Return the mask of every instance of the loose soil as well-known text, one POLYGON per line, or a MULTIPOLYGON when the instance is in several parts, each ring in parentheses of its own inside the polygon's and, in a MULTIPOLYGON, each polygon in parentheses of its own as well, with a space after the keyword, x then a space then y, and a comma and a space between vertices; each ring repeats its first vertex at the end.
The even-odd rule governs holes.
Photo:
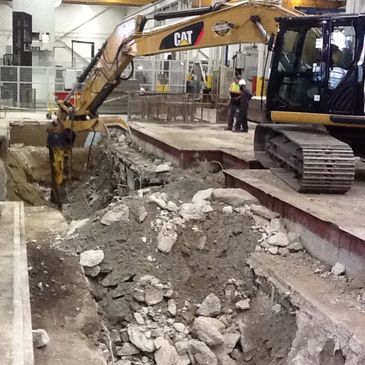
MULTIPOLYGON (((237 212, 222 214, 223 203, 212 202, 213 211, 206 214, 205 220, 189 221, 177 226, 178 239, 170 253, 166 254, 157 250, 157 235, 163 222, 176 217, 177 213, 163 211, 147 198, 152 192, 166 193, 169 199, 178 205, 191 201, 192 196, 199 190, 223 186, 223 174, 207 163, 201 163, 191 170, 172 169, 166 185, 150 187, 142 196, 134 191, 122 195, 113 177, 113 166, 108 162, 107 153, 104 149, 93 152, 93 168, 80 177, 81 181, 72 181, 68 195, 69 203, 65 206, 64 215, 68 221, 89 218, 88 222, 67 238, 65 229, 39 237, 28 245, 33 318, 34 327, 42 327, 49 331, 52 343, 45 349, 35 353, 39 364, 58 364, 59 360, 52 362, 48 355, 59 356, 60 352, 54 349, 55 336, 61 344, 66 332, 78 334, 87 350, 98 343, 92 335, 86 344, 86 336, 98 330, 93 315, 86 323, 77 319, 86 312, 93 313, 91 304, 87 301, 88 289, 97 303, 100 319, 111 329, 121 330, 133 317, 114 324, 112 309, 122 296, 129 305, 130 314, 141 309, 141 305, 132 298, 131 292, 140 278, 145 275, 153 275, 163 283, 172 286, 178 309, 176 320, 190 326, 195 317, 197 306, 208 294, 213 293, 220 298, 224 312, 232 322, 245 321, 252 330, 250 335, 256 344, 255 350, 236 362, 261 365, 283 365, 295 333, 295 316, 283 311, 281 315, 273 316, 271 299, 258 290, 252 271, 245 264, 246 259, 254 252, 256 243, 261 236, 250 228, 255 224, 247 215, 237 212), (88 278, 88 287, 78 264, 78 254, 88 249, 103 249, 105 256, 103 266, 106 270, 95 278, 88 278), (114 222, 111 226, 103 226, 99 221, 108 208, 108 203, 125 203, 129 208, 129 222, 114 222), (245 317, 235 311, 234 303, 243 298, 251 298, 251 309, 245 317), (101 283, 110 270, 118 277, 129 277, 122 284, 105 287, 101 283), (147 218, 139 223, 139 211, 143 206, 147 212, 147 218)), ((41 152, 42 158, 33 158, 35 151, 25 151, 36 167, 21 163, 11 152, 9 160, 10 181, 9 190, 11 195, 33 205, 48 204, 42 189, 34 189, 35 183, 39 182, 47 187, 49 176, 34 176, 39 167, 47 171, 46 150, 41 152)), ((90 359, 74 358, 66 364, 94 364, 90 359)), ((167 313, 167 300, 153 307, 158 312, 167 313)), ((74 163, 79 171, 83 171, 85 159, 81 159, 79 165, 74 163)), ((133 363, 142 364, 140 357, 133 363)), ((145 159, 154 159, 146 154, 145 159)), ((103 341, 104 336, 100 336, 99 341, 103 341)), ((150 356, 149 363, 154 362, 150 356)))

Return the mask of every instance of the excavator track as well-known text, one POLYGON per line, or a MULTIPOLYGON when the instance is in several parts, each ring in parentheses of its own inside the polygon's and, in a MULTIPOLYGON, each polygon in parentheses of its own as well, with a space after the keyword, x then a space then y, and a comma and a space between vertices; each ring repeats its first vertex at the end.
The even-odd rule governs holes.
POLYGON ((351 147, 324 132, 308 129, 304 127, 276 125, 263 125, 256 126, 254 144, 256 159, 266 168, 270 168, 272 172, 297 191, 304 193, 346 193, 351 187, 354 181, 355 173, 355 163, 354 154, 351 147))

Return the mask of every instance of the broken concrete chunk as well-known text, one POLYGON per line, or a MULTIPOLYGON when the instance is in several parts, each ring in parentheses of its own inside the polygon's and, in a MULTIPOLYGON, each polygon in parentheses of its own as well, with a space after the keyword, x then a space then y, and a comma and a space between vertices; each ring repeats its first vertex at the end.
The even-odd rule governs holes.
POLYGON ((149 201, 153 202, 154 203, 162 209, 166 209, 167 201, 167 195, 168 194, 164 193, 157 192, 152 194, 149 197, 149 201))
POLYGON ((184 333, 185 329, 186 331, 186 327, 183 323, 179 322, 177 322, 173 324, 174 329, 178 332, 180 333, 184 333))
POLYGON ((121 143, 125 142, 126 140, 126 136, 122 134, 118 137, 118 142, 121 143))
POLYGON ((210 200, 212 193, 214 189, 212 188, 208 188, 210 189, 201 190, 196 193, 193 197, 192 199, 192 203, 203 204, 205 200, 210 200))
POLYGON ((199 339, 205 343, 210 346, 215 346, 223 344, 224 340, 223 336, 217 327, 218 326, 217 322, 220 322, 220 326, 221 330, 225 328, 224 324, 218 320, 214 318, 204 317, 199 317, 194 320, 192 329, 195 334, 199 339))
POLYGON ((143 289, 139 288, 134 288, 133 291, 132 295, 133 297, 136 301, 141 303, 144 302, 145 298, 145 291, 143 289))
POLYGON ((287 247, 290 252, 297 252, 303 250, 303 246, 301 242, 297 241, 298 242, 294 242, 287 247))
POLYGON ((142 325, 146 324, 145 323, 144 319, 140 313, 136 312, 133 314, 137 324, 142 325))
POLYGON ((156 347, 158 348, 154 355, 155 360, 157 365, 175 365, 177 361, 178 355, 176 350, 174 346, 173 346, 166 340, 162 338, 158 338, 157 340, 156 338, 156 347))
POLYGON ((186 340, 180 340, 182 341, 178 341, 175 343, 175 347, 177 351, 177 353, 181 356, 187 354, 188 350, 188 341, 186 340))
POLYGON ((170 161, 163 163, 158 165, 155 170, 156 173, 160 173, 172 171, 173 169, 173 167, 170 161))
POLYGON ((232 333, 229 332, 224 334, 224 337, 223 350, 225 354, 231 354, 234 349, 236 345, 240 338, 240 333, 236 332, 232 332, 232 333))
POLYGON ((220 300, 214 293, 210 293, 203 301, 196 313, 200 316, 213 317, 219 315, 221 311, 221 305, 220 300))
POLYGON ((275 218, 271 220, 269 225, 270 226, 266 227, 266 231, 268 234, 269 235, 273 235, 271 234, 282 232, 286 232, 285 228, 282 222, 281 218, 275 218))
POLYGON ((121 348, 118 352, 117 355, 120 356, 130 356, 139 354, 139 349, 132 344, 127 342, 128 343, 124 343, 121 348))
POLYGON ((158 250, 165 253, 169 253, 171 250, 177 239, 177 232, 175 231, 176 227, 171 223, 166 223, 162 226, 161 230, 158 235, 157 239, 158 243, 157 246, 158 250))
POLYGON ((172 201, 168 201, 167 206, 166 204, 166 208, 168 211, 175 212, 179 210, 178 206, 173 202, 172 201))
POLYGON ((121 337, 119 331, 115 329, 111 329, 110 333, 110 337, 113 343, 118 344, 122 342, 121 337))
POLYGON ((105 314, 108 320, 112 325, 116 325, 123 321, 131 322, 133 319, 133 315, 128 301, 123 297, 115 299, 105 299, 106 301, 104 308, 105 314))
POLYGON ((242 300, 236 303, 235 306, 238 309, 244 311, 250 309, 250 299, 246 299, 242 300))
POLYGON ((244 190, 243 189, 229 188, 227 189, 221 188, 217 189, 214 189, 212 193, 212 198, 217 201, 225 203, 233 207, 238 207, 243 206, 246 204, 257 204, 258 202, 256 198, 244 190))
POLYGON ((70 225, 69 223, 69 228, 66 234, 66 238, 68 238, 74 234, 77 230, 86 224, 89 220, 89 218, 84 219, 71 221, 70 225))
POLYGON ((240 340, 241 346, 243 353, 246 353, 255 349, 256 347, 252 339, 252 337, 248 330, 247 325, 243 323, 240 323, 239 326, 239 330, 241 334, 240 340))
POLYGON ((265 207, 261 205, 256 205, 254 204, 250 206, 250 209, 252 213, 265 219, 270 221, 271 220, 275 218, 279 217, 279 214, 270 210, 265 207))
POLYGON ((86 276, 93 277, 95 277, 99 275, 100 271, 100 266, 95 266, 93 267, 84 267, 84 271, 86 276))
POLYGON ((274 246, 285 247, 289 245, 289 241, 288 237, 285 233, 281 232, 279 232, 268 238, 267 241, 270 245, 274 246))
POLYGON ((39 348, 46 346, 50 341, 49 337, 47 333, 44 329, 35 329, 37 330, 32 330, 33 342, 34 347, 39 348))
POLYGON ((147 285, 149 284, 156 287, 160 285, 161 284, 160 280, 156 277, 152 275, 145 275, 141 277, 140 277, 138 281, 139 284, 143 285, 147 285))
POLYGON ((278 303, 272 306, 272 311, 277 314, 279 314, 281 312, 282 308, 282 306, 278 303))
POLYGON ((270 222, 266 219, 262 217, 255 214, 252 214, 252 218, 256 227, 266 227, 269 223, 270 222))
POLYGON ((218 365, 218 361, 215 355, 209 347, 204 343, 200 341, 194 340, 190 340, 188 343, 188 353, 191 361, 193 365, 218 365))
POLYGON ((267 250, 270 254, 275 255, 277 255, 279 252, 279 247, 277 246, 271 246, 267 248, 267 250))
POLYGON ((332 274, 337 276, 341 275, 345 273, 346 269, 344 265, 338 262, 332 267, 331 272, 332 274))
POLYGON ((152 286, 147 286, 145 290, 145 300, 146 304, 151 306, 160 303, 163 299, 163 291, 159 289, 152 286))
POLYGON ((143 223, 146 218, 148 214, 145 208, 145 206, 144 208, 143 206, 138 209, 138 221, 139 223, 143 223))
POLYGON ((129 219, 129 208, 127 205, 123 204, 118 204, 106 213, 105 213, 101 219, 101 223, 108 226, 116 222, 127 222, 129 219))
POLYGON ((109 287, 116 286, 121 283, 125 282, 131 279, 134 275, 133 273, 123 272, 115 270, 111 272, 101 281, 101 285, 105 287, 109 287))
POLYGON ((131 343, 136 347, 141 350, 141 351, 150 353, 154 351, 155 351, 155 344, 153 340, 146 337, 146 336, 138 327, 134 326, 129 326, 128 329, 128 335, 131 343))
POLYGON ((171 316, 176 316, 177 312, 177 305, 175 300, 174 299, 170 299, 169 301, 168 299, 168 312, 169 312, 171 316))
POLYGON ((227 214, 231 214, 233 213, 233 209, 232 206, 226 206, 222 208, 222 213, 227 214))
POLYGON ((93 267, 98 265, 102 262, 104 258, 104 254, 103 250, 98 249, 100 250, 89 250, 85 251, 80 254, 80 265, 84 267, 93 267))
POLYGON ((185 220, 204 220, 205 216, 204 212, 206 212, 207 206, 211 208, 209 204, 203 204, 205 203, 200 204, 196 203, 185 203, 181 205, 179 212, 180 216, 185 220))
POLYGON ((102 355, 105 360, 109 360, 110 356, 110 353, 108 347, 103 343, 99 343, 98 346, 100 351, 102 355))

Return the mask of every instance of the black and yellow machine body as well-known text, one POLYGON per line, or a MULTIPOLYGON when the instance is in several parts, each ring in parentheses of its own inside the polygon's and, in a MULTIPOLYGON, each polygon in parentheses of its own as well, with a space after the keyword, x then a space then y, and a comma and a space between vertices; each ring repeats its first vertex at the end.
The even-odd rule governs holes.
MULTIPOLYGON (((70 152, 71 142, 69 128, 74 133, 84 130, 102 130, 104 126, 97 114, 98 108, 119 83, 133 75, 133 57, 241 43, 265 43, 270 45, 277 34, 273 55, 267 97, 267 116, 271 124, 256 126, 255 137, 255 155, 263 165, 275 169, 286 181, 295 179, 293 187, 302 192, 346 192, 351 186, 354 176, 354 153, 362 149, 363 128, 365 124, 364 109, 364 16, 358 15, 303 16, 301 12, 267 1, 233 1, 211 7, 194 9, 180 12, 154 14, 154 20, 189 17, 183 21, 151 31, 144 31, 147 18, 139 16, 118 25, 78 80, 73 90, 59 106, 57 118, 49 132, 49 144, 53 176, 53 189, 57 192, 63 184, 65 165, 62 161, 70 152), (76 107, 67 102, 76 91, 80 95, 76 107), (360 143, 353 142, 356 136, 360 136, 360 143), (313 128, 314 123, 324 129, 313 128), (55 145, 54 140, 64 141, 55 145)), ((126 122, 120 121, 120 126, 126 127, 126 122)), ((58 206, 62 206, 61 196, 58 206)), ((62 195, 54 194, 56 199, 62 195)))

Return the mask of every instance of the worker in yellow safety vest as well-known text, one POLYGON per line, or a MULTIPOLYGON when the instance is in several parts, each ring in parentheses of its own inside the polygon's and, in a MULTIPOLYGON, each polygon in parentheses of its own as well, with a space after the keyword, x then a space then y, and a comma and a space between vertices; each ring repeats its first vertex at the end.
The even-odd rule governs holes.
POLYGON ((241 94, 239 82, 240 79, 238 75, 236 75, 233 82, 231 84, 229 90, 230 94, 230 98, 228 107, 228 111, 227 130, 232 130, 234 118, 237 108, 239 108, 240 102, 240 92, 241 94))

